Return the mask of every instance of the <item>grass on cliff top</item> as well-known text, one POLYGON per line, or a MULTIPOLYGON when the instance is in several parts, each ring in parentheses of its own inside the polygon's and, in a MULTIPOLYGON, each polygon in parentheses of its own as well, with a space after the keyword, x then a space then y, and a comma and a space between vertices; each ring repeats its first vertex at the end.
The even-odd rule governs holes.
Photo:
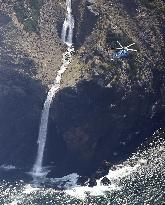
POLYGON ((164 13, 165 11, 165 9, 164 0, 139 0, 141 4, 145 6, 146 8, 158 11, 159 12, 164 13))
POLYGON ((38 33, 39 28, 38 27, 38 22, 40 15, 40 10, 43 4, 43 0, 31 0, 29 1, 27 7, 24 0, 19 0, 21 1, 17 1, 14 6, 14 10, 15 10, 18 21, 24 25, 25 30, 32 32, 34 32, 38 33))

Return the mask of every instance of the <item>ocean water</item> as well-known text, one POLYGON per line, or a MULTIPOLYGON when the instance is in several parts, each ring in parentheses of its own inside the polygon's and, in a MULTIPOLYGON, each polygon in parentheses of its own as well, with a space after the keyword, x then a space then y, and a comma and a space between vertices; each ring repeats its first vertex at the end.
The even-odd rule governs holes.
MULTIPOLYGON (((129 159, 122 163, 113 167, 112 168, 107 176, 112 183, 108 186, 101 185, 101 180, 97 180, 97 186, 93 187, 83 186, 79 186, 76 184, 78 176, 75 172, 62 178, 45 178, 42 183, 36 184, 32 181, 16 180, 11 180, 5 179, 0 181, 0 205, 76 205, 146 205, 163 205, 165 201, 165 139, 163 138, 164 134, 160 136, 158 130, 154 135, 158 137, 141 151, 140 150, 133 154, 129 159)), ((18 169, 12 165, 0 166, 0 171, 7 172, 12 178, 12 173, 15 172, 20 173, 18 169)))

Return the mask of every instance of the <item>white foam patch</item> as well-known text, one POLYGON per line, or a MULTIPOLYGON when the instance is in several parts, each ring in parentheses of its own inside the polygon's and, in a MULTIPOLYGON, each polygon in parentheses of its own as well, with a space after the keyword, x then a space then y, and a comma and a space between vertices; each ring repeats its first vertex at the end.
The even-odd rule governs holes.
POLYGON ((113 181, 114 180, 120 179, 125 177, 129 175, 133 172, 137 170, 137 169, 140 165, 139 163, 134 166, 135 167, 129 166, 125 166, 120 168, 116 167, 118 168, 115 170, 110 170, 107 176, 106 176, 108 179, 113 181))
POLYGON ((52 184, 49 178, 45 184, 52 185, 51 188, 46 186, 42 186, 42 185, 38 187, 34 184, 30 185, 23 182, 24 181, 15 182, 12 184, 2 181, 0 185, 0 204, 8 205, 31 204, 35 204, 37 201, 37 204, 72 204, 76 205, 81 204, 87 204, 86 202, 88 201, 90 205, 109 204, 117 204, 121 205, 126 204, 139 204, 140 202, 144 202, 144 204, 162 204, 163 199, 164 195, 164 189, 163 191, 164 183, 165 151, 165 145, 164 138, 150 144, 150 148, 145 149, 143 152, 139 151, 134 154, 131 158, 119 165, 115 166, 111 169, 106 177, 111 181, 111 185, 105 186, 101 184, 101 180, 97 180, 97 186, 93 187, 83 186, 78 186, 77 184, 78 174, 74 173, 60 178, 52 179, 52 184), (64 190, 61 191, 53 188, 59 184, 62 186, 66 184, 67 189, 64 193, 64 190), (138 187, 141 191, 136 192, 138 187), (143 184, 143 190, 140 189, 143 184), (105 202, 101 199, 104 198, 105 202))
POLYGON ((0 169, 3 169, 7 171, 16 169, 17 168, 13 165, 8 165, 4 164, 0 166, 0 169))
POLYGON ((122 167, 118 166, 117 165, 116 170, 110 170, 107 176, 104 177, 107 177, 111 182, 111 184, 106 186, 101 183, 101 181, 103 178, 103 177, 98 180, 97 181, 97 185, 93 187, 83 186, 78 186, 78 185, 70 189, 65 191, 68 194, 74 197, 79 198, 84 200, 88 193, 89 194, 92 196, 104 195, 106 191, 120 190, 119 181, 123 178, 127 177, 128 176, 132 173, 136 171, 140 165, 139 163, 134 166, 135 167, 128 166, 124 166, 122 167))
POLYGON ((37 187, 33 187, 29 184, 28 184, 24 186, 26 187, 25 188, 23 192, 21 193, 26 194, 27 194, 27 195, 37 191, 41 189, 37 187))
POLYGON ((77 186, 77 183, 79 176, 77 173, 73 173, 68 175, 67 175, 61 178, 52 178, 51 181, 52 185, 54 183, 58 183, 57 187, 60 188, 69 189, 77 186))
POLYGON ((8 204, 9 205, 18 205, 19 201, 15 200, 14 201, 8 204))
POLYGON ((120 188, 114 185, 106 186, 102 185, 98 185, 93 187, 83 186, 78 186, 69 190, 64 191, 71 196, 84 200, 88 194, 92 196, 95 196, 104 195, 106 191, 118 190, 120 188))

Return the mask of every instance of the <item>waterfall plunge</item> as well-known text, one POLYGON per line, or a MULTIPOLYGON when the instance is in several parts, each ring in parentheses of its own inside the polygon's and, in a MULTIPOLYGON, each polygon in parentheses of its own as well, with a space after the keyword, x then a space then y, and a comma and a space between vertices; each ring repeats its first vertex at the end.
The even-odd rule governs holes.
POLYGON ((67 50, 63 55, 62 63, 63 61, 63 63, 59 70, 58 70, 56 78, 53 85, 52 86, 48 93, 46 100, 44 104, 44 109, 43 107, 42 113, 39 131, 38 142, 37 140, 38 146, 38 148, 37 157, 32 170, 32 175, 34 180, 45 177, 47 175, 48 171, 44 170, 42 164, 43 164, 43 160, 45 145, 46 144, 47 132, 49 113, 50 108, 53 98, 60 87, 60 84, 62 76, 70 62, 71 56, 71 54, 74 49, 72 46, 72 42, 74 25, 74 20, 72 14, 71 4, 71 0, 66 0, 67 11, 65 20, 63 24, 63 28, 62 30, 61 37, 64 43, 68 46, 67 50))

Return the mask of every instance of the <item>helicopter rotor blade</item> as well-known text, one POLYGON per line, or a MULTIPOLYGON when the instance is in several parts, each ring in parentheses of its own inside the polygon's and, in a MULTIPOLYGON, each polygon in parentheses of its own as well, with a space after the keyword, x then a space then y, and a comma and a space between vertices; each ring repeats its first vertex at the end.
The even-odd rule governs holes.
POLYGON ((132 51, 137 52, 137 50, 133 49, 127 49, 127 51, 132 51))
POLYGON ((117 50, 122 50, 123 48, 124 47, 120 48, 114 48, 117 50))
POLYGON ((133 43, 129 45, 125 48, 128 48, 132 46, 133 45, 135 45, 135 43, 133 43))
POLYGON ((124 48, 123 47, 119 41, 116 42, 122 47, 120 48, 124 48))

